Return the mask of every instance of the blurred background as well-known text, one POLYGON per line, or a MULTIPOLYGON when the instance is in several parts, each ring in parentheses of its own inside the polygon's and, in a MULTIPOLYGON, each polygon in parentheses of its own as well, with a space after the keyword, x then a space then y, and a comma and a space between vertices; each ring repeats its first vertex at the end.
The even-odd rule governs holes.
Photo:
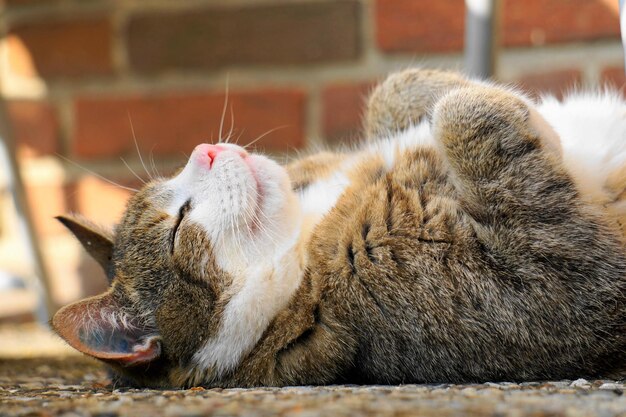
MULTIPOLYGON (((15 150, 49 281, 51 302, 57 306, 106 289, 104 275, 53 216, 76 211, 103 225, 113 225, 119 218, 130 192, 110 184, 105 178, 130 188, 142 185, 135 175, 148 179, 133 140, 133 131, 149 174, 166 174, 182 164, 197 143, 217 140, 227 88, 228 100, 224 129, 245 144, 266 133, 254 146, 281 159, 299 150, 358 141, 364 100, 370 88, 389 72, 415 65, 462 70, 465 26, 465 1, 461 0, 4 0, 0 16, 3 37, 0 43, 0 92, 13 133, 15 150)), ((533 94, 548 92, 559 95, 573 86, 594 87, 609 83, 621 89, 625 83, 617 0, 502 0, 500 4, 499 49, 494 79, 516 83, 533 94)), ((28 322, 36 319, 38 295, 31 284, 35 274, 10 191, 8 168, 0 168, 0 323, 28 322)))

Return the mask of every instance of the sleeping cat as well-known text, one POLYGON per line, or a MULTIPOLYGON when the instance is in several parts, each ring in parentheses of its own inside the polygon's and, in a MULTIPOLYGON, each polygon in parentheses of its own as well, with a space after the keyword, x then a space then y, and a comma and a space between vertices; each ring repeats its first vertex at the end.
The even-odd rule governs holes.
POLYGON ((132 197, 121 222, 112 234, 77 216, 59 217, 104 268, 112 283, 108 292, 64 307, 53 317, 53 327, 71 346, 109 364, 125 384, 156 387, 220 386, 225 387, 275 386, 350 382, 382 384, 566 378, 600 375, 624 369, 626 345, 626 254, 623 240, 626 152, 626 103, 611 94, 570 98, 562 103, 549 98, 538 104, 510 89, 465 79, 458 74, 417 69, 393 75, 371 94, 366 119, 367 142, 356 150, 310 155, 285 167, 233 144, 198 145, 183 170, 171 178, 153 181, 132 197))

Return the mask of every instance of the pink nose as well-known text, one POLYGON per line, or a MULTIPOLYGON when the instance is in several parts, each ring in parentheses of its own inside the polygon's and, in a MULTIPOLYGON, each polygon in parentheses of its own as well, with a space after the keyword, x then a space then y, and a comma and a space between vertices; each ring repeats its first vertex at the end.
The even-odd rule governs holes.
POLYGON ((212 166, 214 161, 218 154, 224 151, 224 149, 218 145, 204 144, 200 144, 195 148, 194 153, 197 159, 201 163, 208 164, 209 168, 212 166))
POLYGON ((200 164, 204 164, 211 168, 216 159, 219 154, 225 151, 230 151, 238 154, 241 158, 245 159, 248 155, 246 151, 242 148, 238 146, 230 144, 219 144, 215 145, 209 144, 201 144, 195 147, 193 154, 196 159, 200 164))
POLYGON ((209 158, 210 162, 210 166, 212 166, 213 162, 217 156, 217 155, 223 151, 223 149, 218 146, 214 145, 207 145, 207 149, 205 150, 206 154, 209 158))

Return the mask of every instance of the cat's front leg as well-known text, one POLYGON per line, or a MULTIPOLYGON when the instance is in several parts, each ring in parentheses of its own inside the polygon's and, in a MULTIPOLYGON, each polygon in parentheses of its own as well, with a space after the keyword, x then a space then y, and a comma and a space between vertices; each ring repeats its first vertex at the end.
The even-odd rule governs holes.
MULTIPOLYGON (((504 298, 512 296, 511 311, 518 321, 511 321, 511 336, 515 346, 527 346, 523 352, 543 352, 548 361, 544 365, 543 375, 559 372, 598 374, 606 371, 623 369, 625 311, 624 307, 626 262, 620 234, 606 219, 600 207, 584 201, 562 162, 554 134, 535 111, 529 101, 503 89, 482 86, 449 92, 436 106, 433 117, 433 133, 441 148, 458 198, 461 216, 474 233, 464 242, 472 253, 462 264, 484 265, 488 272, 476 275, 490 283, 504 298)), ((493 309, 491 315, 496 318, 506 311, 493 309)), ((485 287, 478 287, 482 297, 485 287)))

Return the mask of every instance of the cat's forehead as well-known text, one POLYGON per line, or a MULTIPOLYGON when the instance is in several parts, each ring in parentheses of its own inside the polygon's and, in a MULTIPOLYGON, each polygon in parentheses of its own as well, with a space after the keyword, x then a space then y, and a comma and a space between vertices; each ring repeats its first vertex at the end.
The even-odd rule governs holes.
POLYGON ((166 209, 171 202, 174 194, 165 186, 163 181, 159 182, 152 182, 148 184, 130 198, 128 202, 124 213, 120 222, 116 228, 116 244, 121 244, 127 240, 132 240, 143 235, 150 238, 155 238, 155 236, 166 231, 169 227, 168 220, 171 220, 172 216, 166 209))
POLYGON ((129 199, 123 218, 122 222, 134 222, 139 221, 153 215, 164 212, 166 207, 171 201, 174 195, 172 190, 166 186, 166 182, 162 180, 150 182, 146 185, 129 199))

